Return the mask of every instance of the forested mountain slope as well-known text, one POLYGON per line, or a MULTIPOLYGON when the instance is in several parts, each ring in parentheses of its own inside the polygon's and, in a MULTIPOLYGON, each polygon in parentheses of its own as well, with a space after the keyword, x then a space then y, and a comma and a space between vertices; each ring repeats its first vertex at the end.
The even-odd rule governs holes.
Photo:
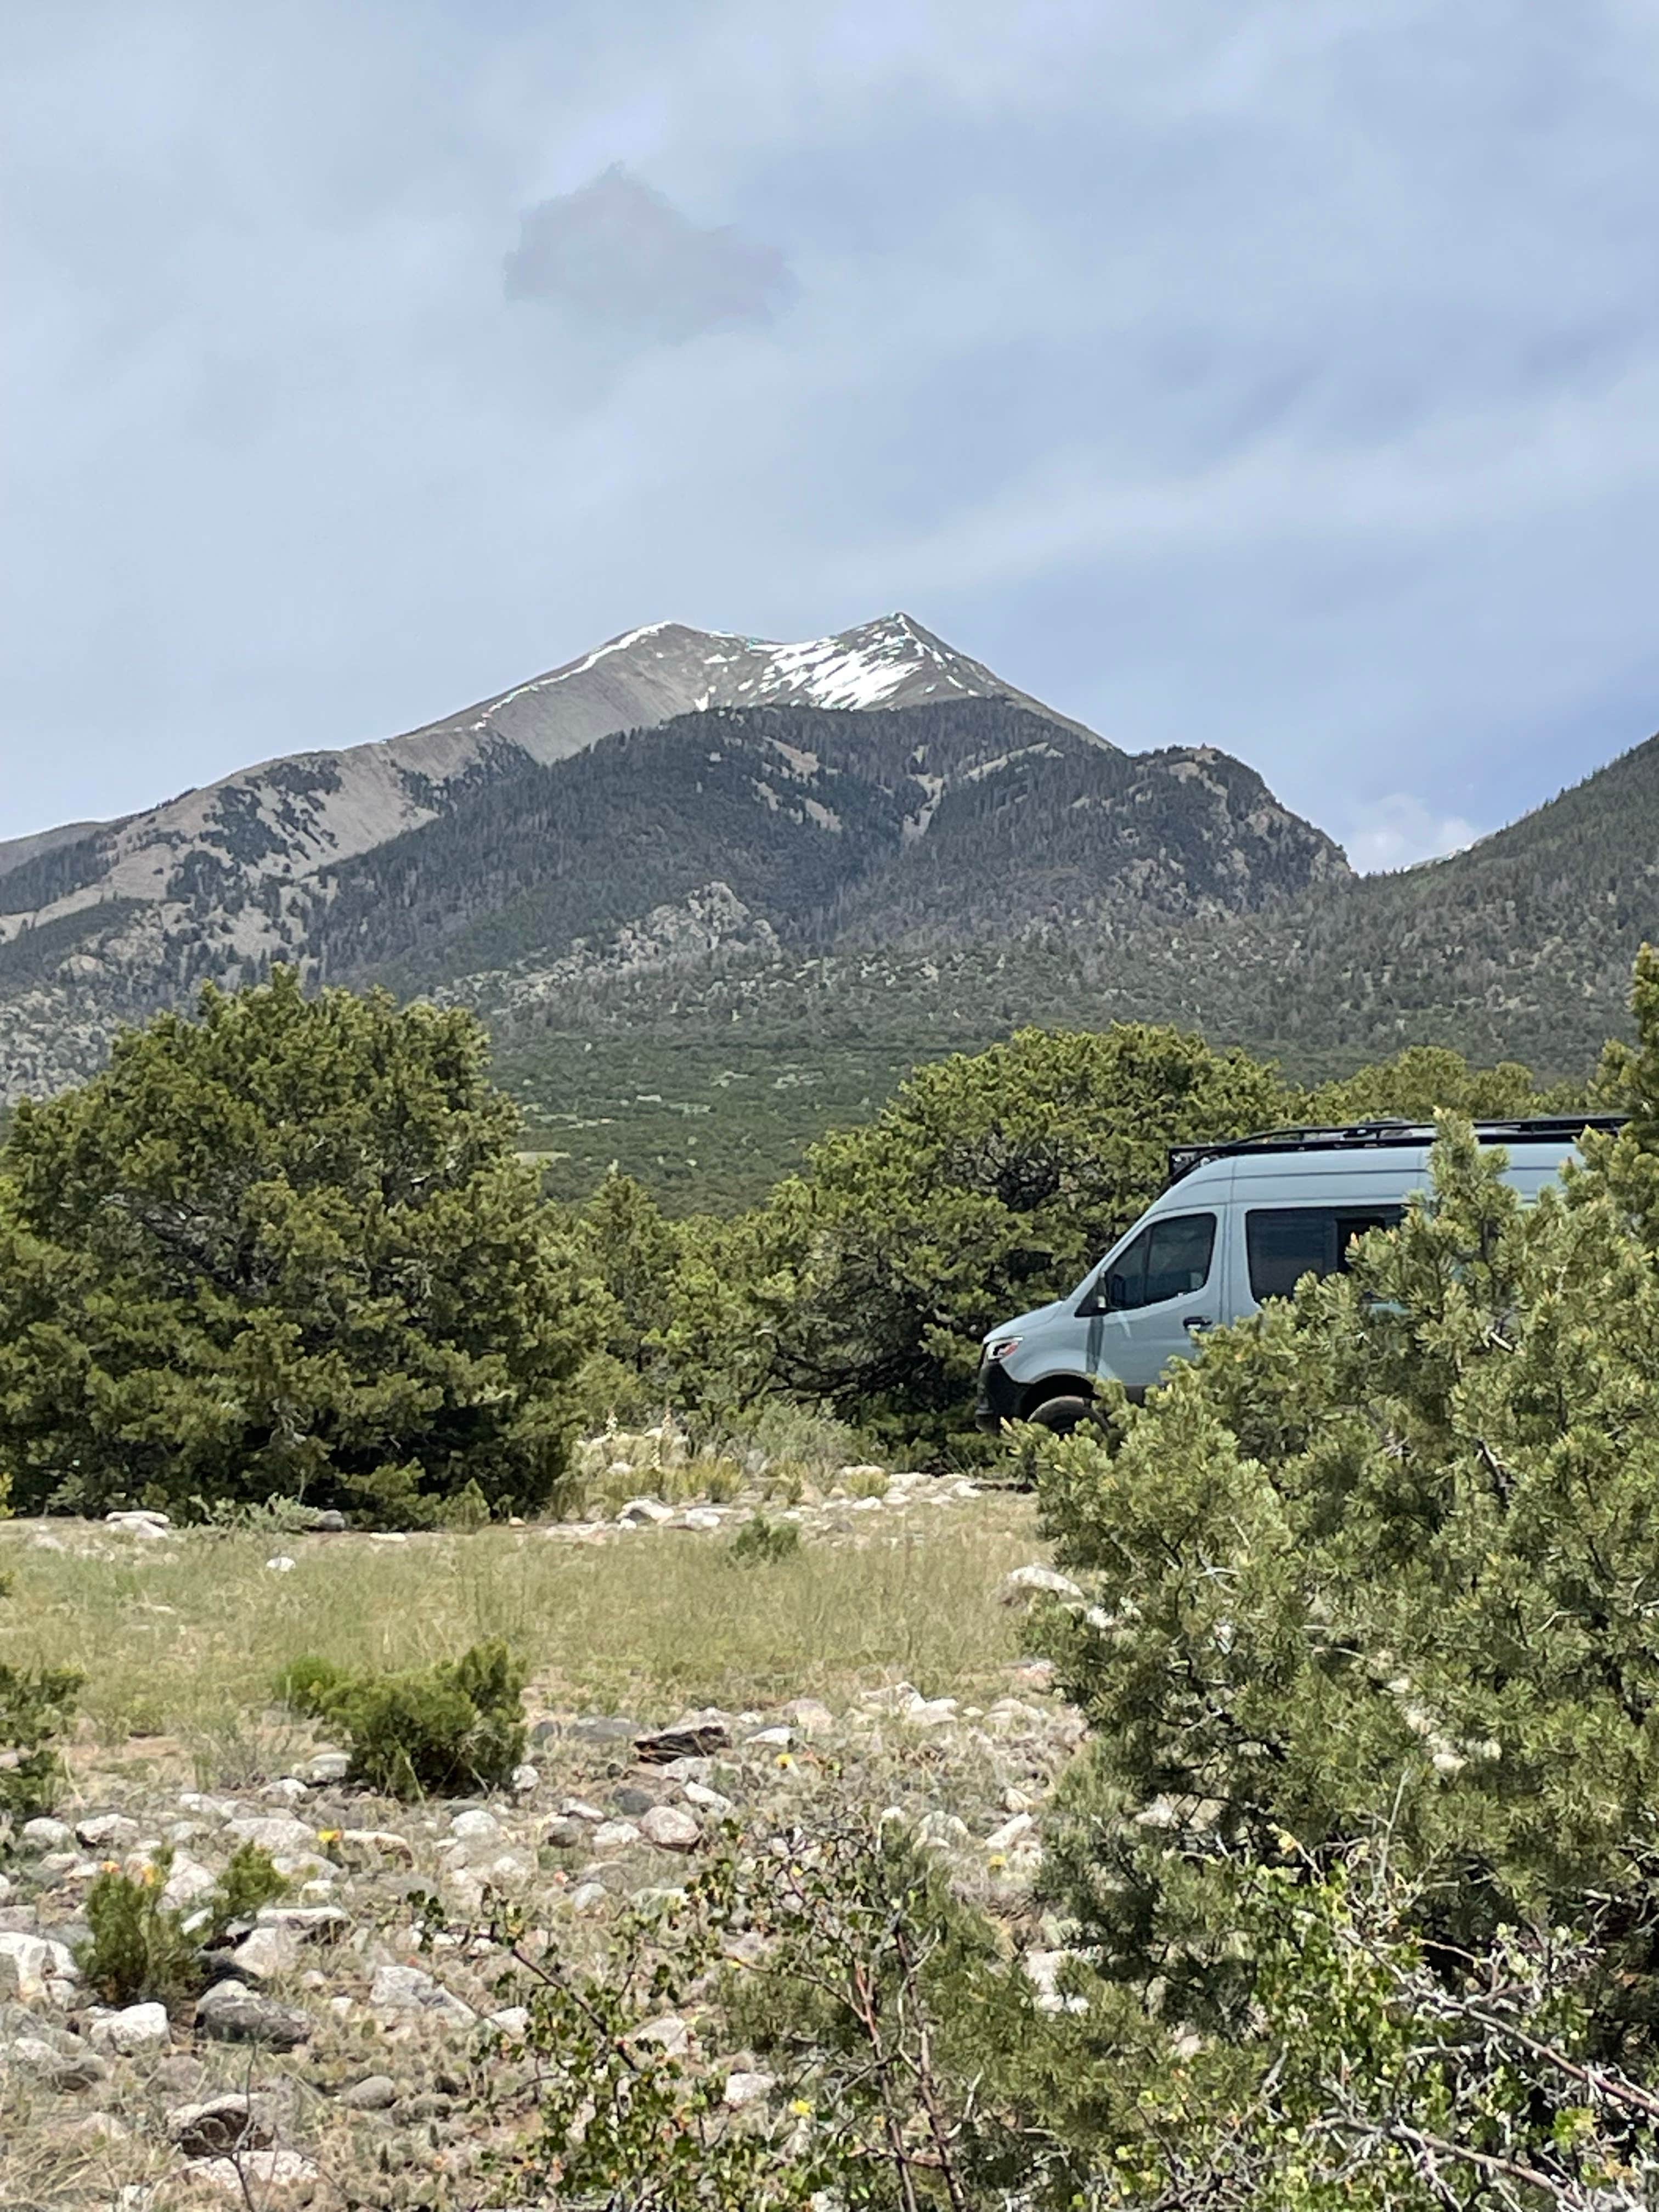
POLYGON ((792 946, 947 945, 1052 924, 1166 921, 1252 910, 1348 873, 1331 841, 1278 805, 1255 773, 1207 748, 1129 757, 1002 700, 969 700, 872 713, 802 708, 713 710, 598 744, 577 759, 496 780, 436 821, 328 874, 302 952, 336 981, 376 973, 407 989, 459 981, 487 1001, 495 976, 520 1000, 538 972, 568 981, 567 957, 676 906, 725 914, 747 943, 792 946))
MULTIPOLYGON (((406 738, 271 762, 122 822, 52 831, 0 848, 0 1101, 58 1089, 98 1065, 118 1023, 190 1000, 204 979, 234 988, 289 961, 313 980, 386 980, 404 989, 449 987, 489 1004, 495 972, 529 963, 562 993, 572 961, 633 969, 777 943, 942 941, 1054 921, 1243 911, 1346 871, 1330 841, 1277 805, 1253 772, 1206 749, 1133 758, 1024 695, 901 615, 831 638, 784 647, 657 624, 406 738)), ((515 974, 514 999, 540 988, 515 974)))

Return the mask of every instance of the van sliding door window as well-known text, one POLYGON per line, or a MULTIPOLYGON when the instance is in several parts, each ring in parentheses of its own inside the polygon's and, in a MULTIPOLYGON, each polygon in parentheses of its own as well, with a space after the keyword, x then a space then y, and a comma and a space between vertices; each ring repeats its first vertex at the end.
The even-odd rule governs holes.
POLYGON ((1246 1216, 1246 1247, 1251 1294, 1256 1301, 1291 1295, 1298 1280, 1308 1273, 1322 1277, 1346 1270, 1352 1242, 1375 1229, 1396 1227, 1404 1216, 1402 1206, 1364 1208, 1293 1208, 1249 1210, 1246 1216))
POLYGON ((1127 1249, 1102 1282, 1092 1309, 1122 1312, 1134 1310, 1200 1290, 1209 1277, 1216 1231, 1216 1215, 1209 1212, 1167 1218, 1150 1224, 1127 1249))

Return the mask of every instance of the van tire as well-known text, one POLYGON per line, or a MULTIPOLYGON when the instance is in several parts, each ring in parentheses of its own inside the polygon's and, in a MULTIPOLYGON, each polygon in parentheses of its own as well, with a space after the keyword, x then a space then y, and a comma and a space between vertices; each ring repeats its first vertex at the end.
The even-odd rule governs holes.
POLYGON ((1091 1400, 1079 1395, 1065 1395, 1053 1396, 1041 1402, 1027 1417, 1034 1424, 1045 1427, 1060 1435, 1069 1434, 1088 1419, 1092 1410, 1091 1400))

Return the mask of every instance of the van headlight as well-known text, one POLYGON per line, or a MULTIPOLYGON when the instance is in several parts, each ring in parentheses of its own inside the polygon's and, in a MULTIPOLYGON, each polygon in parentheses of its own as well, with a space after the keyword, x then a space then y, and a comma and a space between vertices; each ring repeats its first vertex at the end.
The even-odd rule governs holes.
POLYGON ((987 1361, 1000 1361, 1006 1358, 1018 1348, 1023 1339, 1018 1336, 1009 1336, 994 1340, 987 1346, 984 1356, 987 1361))

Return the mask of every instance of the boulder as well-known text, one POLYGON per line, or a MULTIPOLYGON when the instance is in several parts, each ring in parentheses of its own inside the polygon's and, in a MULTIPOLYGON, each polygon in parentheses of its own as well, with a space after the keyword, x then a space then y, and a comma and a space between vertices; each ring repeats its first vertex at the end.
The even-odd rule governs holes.
POLYGON ((162 1902, 171 1908, 181 1910, 199 1901, 216 1887, 216 1877, 210 1869, 187 1856, 181 1854, 174 1856, 162 1893, 162 1902))
POLYGON ((91 2087, 108 2078, 109 2069, 106 2061, 76 2038, 64 2036, 52 2041, 41 2035, 27 2035, 0 2047, 12 2067, 47 2088, 60 2092, 70 2092, 91 2087))
POLYGON ((297 1961, 297 1946, 293 1937, 282 1929, 258 1925, 230 1953, 229 1963, 235 1974, 258 1983, 276 1979, 293 1972, 297 1961))
POLYGON ((732 2110, 744 2110, 764 2102, 772 2094, 776 2086, 775 2077, 763 2071, 735 2071, 727 2076, 723 2091, 723 2102, 732 2110))
POLYGON ((74 1832, 64 1822, 49 1817, 39 1816, 25 1822, 19 1832, 19 1842, 33 1852, 40 1853, 60 1850, 70 1846, 74 1841, 74 1832))
POLYGON ((1082 1601, 1085 1594, 1073 1581, 1046 1565, 1036 1563, 1018 1566, 1005 1576, 999 1586, 999 1595, 1005 1605, 1029 1606, 1040 1595, 1049 1595, 1063 1601, 1082 1601))
POLYGON ((194 2164, 190 2170, 191 2180, 217 2191, 242 2206, 251 2200, 262 2204, 276 2195, 308 2203, 319 2177, 319 2167, 300 2153, 284 2148, 267 2148, 238 2153, 234 2158, 211 2159, 194 2164))
POLYGON ((708 1717, 697 1719, 684 1725, 636 1737, 634 1747, 636 1758, 645 1765, 661 1765, 683 1758, 707 1758, 731 1745, 731 1729, 725 1719, 708 1717))
POLYGON ((48 1984, 54 1981, 74 1983, 80 1978, 71 1951, 63 1942, 35 1934, 0 1930, 0 2000, 10 1996, 27 2004, 52 1994, 48 1984))
POLYGON ((88 1849, 110 1852, 125 1848, 137 1840, 142 1832, 139 1824, 127 1816, 111 1813, 84 1819, 76 1824, 75 1833, 80 1843, 88 1849))
POLYGON ((169 2141, 188 2159, 204 2159, 241 2150, 262 2148, 270 2142, 272 2131, 248 2097, 241 2093, 228 2093, 206 2100, 185 2104, 168 2111, 164 2123, 169 2141))
POLYGON ((170 2025, 166 2008, 158 2002, 136 2004, 104 2014, 94 2021, 88 2033, 93 2048, 129 2057, 166 2047, 170 2042, 170 2025))
POLYGON ((675 1519, 674 1509, 654 1498, 642 1496, 629 1500, 617 1516, 617 1523, 623 1526, 659 1525, 675 1519))
POLYGON ((227 1834, 237 1843, 252 1844, 275 1856, 313 1853, 319 1842, 317 1832, 307 1823, 290 1815, 275 1814, 234 1819, 228 1823, 227 1834))
POLYGON ((245 1986, 240 1981, 227 1978, 214 1984, 198 2002, 195 2025, 209 2039, 262 2045, 278 2050, 292 2049, 309 2039, 313 2027, 305 2015, 245 1986))
POLYGON ((470 2022, 474 2017, 471 2008, 422 1970, 408 1965, 386 1964, 375 1970, 368 2001, 374 2010, 389 2013, 433 2013, 454 2021, 470 2022))
POLYGON ((646 1841, 659 1849, 681 1852, 695 1850, 702 1841, 701 1826, 693 1814, 679 1807, 664 1804, 653 1807, 639 1821, 639 1832, 646 1841))
POLYGON ((388 2109, 396 2103, 398 2094, 397 2086, 391 2077, 383 2074, 374 2074, 349 2087, 342 2094, 341 2101, 350 2109, 364 2112, 381 2112, 388 2109))

